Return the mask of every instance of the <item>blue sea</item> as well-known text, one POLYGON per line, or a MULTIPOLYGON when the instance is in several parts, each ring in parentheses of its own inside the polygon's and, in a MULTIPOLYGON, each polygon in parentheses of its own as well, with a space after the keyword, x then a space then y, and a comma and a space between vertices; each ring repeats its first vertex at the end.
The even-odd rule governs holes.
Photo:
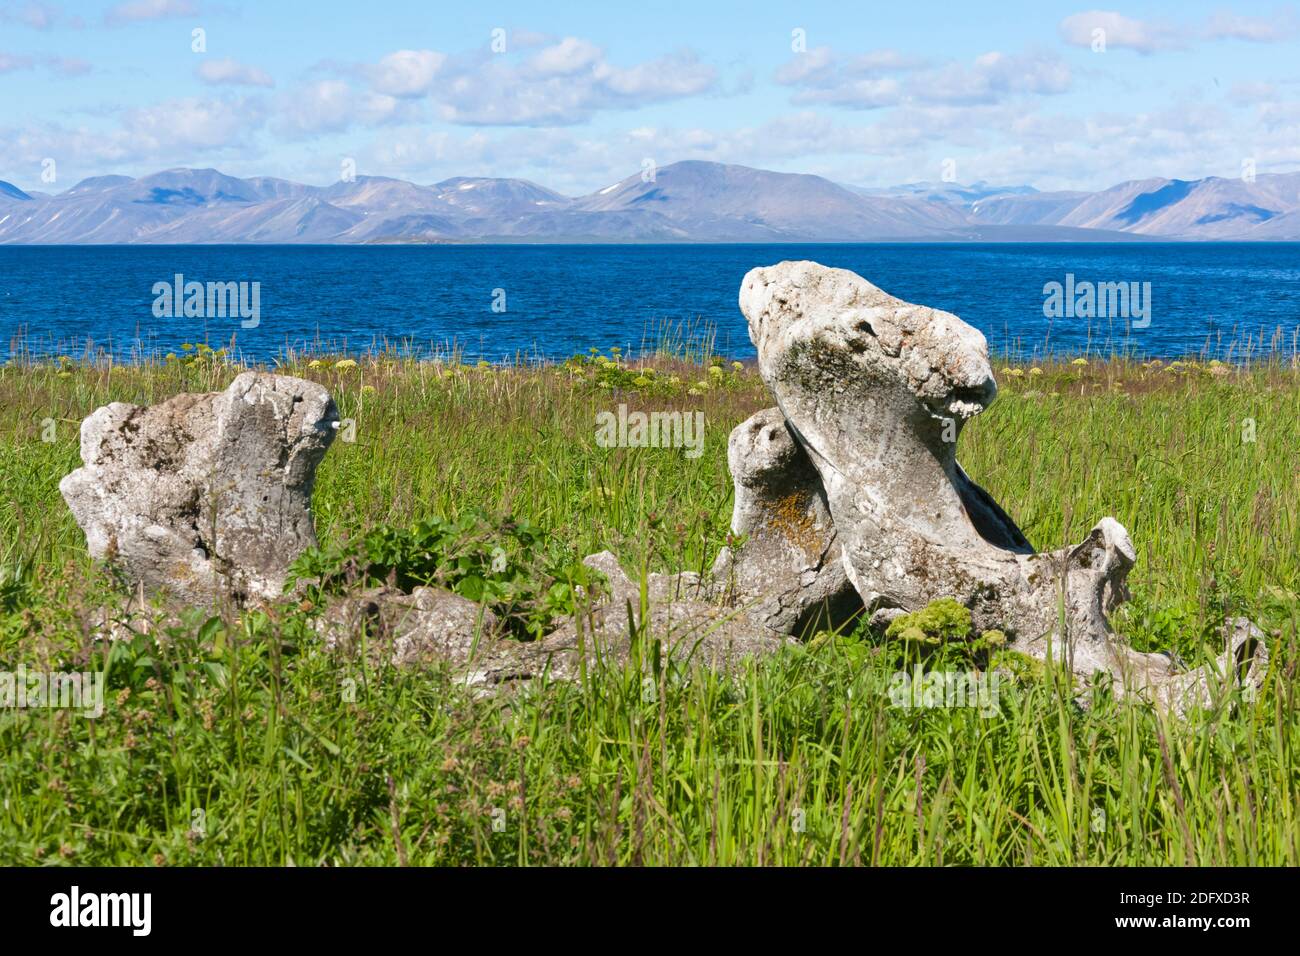
POLYGON ((469 359, 557 358, 617 346, 633 354, 668 334, 697 338, 709 330, 719 353, 742 359, 754 354, 736 298, 747 270, 789 259, 810 259, 855 271, 898 298, 951 311, 985 332, 993 352, 1028 359, 1045 355, 1124 352, 1141 357, 1240 357, 1247 341, 1292 352, 1300 326, 1300 244, 1091 243, 1087 244, 513 245, 0 247, 0 342, 6 358, 20 352, 82 356, 86 349, 110 351, 121 359, 180 350, 183 342, 232 347, 247 360, 270 360, 289 352, 362 352, 394 347, 426 355, 456 347, 469 359), (256 328, 243 328, 239 318, 156 317, 154 286, 181 273, 187 281, 260 283, 260 309, 256 328), (1118 317, 1044 317, 1045 285, 1073 282, 1151 283, 1149 324, 1118 317))

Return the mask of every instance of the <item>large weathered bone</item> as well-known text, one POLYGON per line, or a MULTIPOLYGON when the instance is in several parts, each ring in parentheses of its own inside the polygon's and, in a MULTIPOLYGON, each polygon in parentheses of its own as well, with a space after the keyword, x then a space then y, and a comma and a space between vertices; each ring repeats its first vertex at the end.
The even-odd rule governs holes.
POLYGON ((505 640, 491 645, 473 666, 472 682, 492 684, 531 678, 544 673, 555 679, 577 678, 583 665, 594 667, 601 662, 621 667, 631 656, 633 639, 660 641, 665 655, 681 663, 732 672, 746 660, 766 656, 795 643, 792 639, 769 629, 742 610, 729 610, 702 598, 694 574, 647 576, 648 608, 644 615, 641 609, 641 586, 623 571, 614 555, 607 551, 588 556, 583 562, 606 576, 605 597, 539 641, 526 644, 505 640))
POLYGON ((59 488, 85 534, 91 554, 120 568, 130 581, 152 592, 164 591, 192 604, 209 604, 226 594, 239 603, 280 595, 289 563, 316 541, 310 507, 315 470, 333 439, 339 414, 327 391, 315 383, 270 373, 244 372, 220 393, 182 394, 149 408, 118 402, 97 409, 81 425, 81 456, 85 466, 64 477, 59 488))
POLYGON ((818 628, 838 628, 863 608, 860 599, 846 577, 833 522, 827 507, 820 477, 777 408, 757 412, 733 430, 729 439, 728 462, 735 490, 731 531, 746 538, 741 545, 722 549, 710 575, 720 596, 728 605, 745 607, 753 618, 779 633, 805 637, 818 628))
MULTIPOLYGON (((955 458, 956 441, 964 424, 993 401, 996 391, 984 335, 952 314, 898 300, 853 273, 808 262, 785 262, 746 274, 739 302, 758 352, 760 373, 820 476, 842 551, 845 571, 871 613, 885 609, 917 609, 938 598, 951 597, 970 607, 976 629, 999 628, 1012 638, 1014 647, 1035 657, 1066 660, 1078 675, 1108 672, 1130 689, 1149 689, 1173 703, 1205 675, 1175 673, 1167 656, 1137 653, 1111 631, 1105 612, 1126 596, 1125 580, 1136 556, 1127 532, 1114 518, 1103 518, 1079 546, 1037 555, 1016 525, 987 493, 967 477, 955 458)), ((1220 663, 1224 674, 1240 675, 1239 644, 1229 647, 1220 663)))

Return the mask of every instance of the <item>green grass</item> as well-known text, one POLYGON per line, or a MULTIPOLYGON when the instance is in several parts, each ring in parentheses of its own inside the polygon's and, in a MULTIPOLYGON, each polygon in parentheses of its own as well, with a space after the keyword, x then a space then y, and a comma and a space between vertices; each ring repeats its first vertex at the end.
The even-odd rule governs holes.
MULTIPOLYGON (((1189 665, 1205 661, 1224 615, 1244 613, 1271 632, 1272 665, 1262 692, 1182 722, 1104 695, 1082 709, 1053 672, 1022 667, 991 719, 970 708, 905 709, 890 705, 898 652, 839 638, 793 649, 730 678, 668 669, 648 688, 639 670, 599 670, 577 685, 535 683, 514 693, 476 697, 446 673, 379 670, 320 652, 301 612, 290 609, 221 618, 194 611, 160 648, 149 638, 109 645, 91 640, 90 614, 122 596, 85 555, 83 538, 57 493, 58 479, 78 465, 77 423, 105 401, 155 402, 179 391, 222 389, 238 371, 209 355, 157 365, 8 365, 0 373, 0 669, 107 670, 107 710, 95 721, 65 710, 0 710, 0 864, 793 864, 1300 864, 1297 596, 1300 591, 1300 374, 1275 362, 1237 373, 1197 364, 1153 367, 1123 361, 1000 371, 1001 399, 963 432, 960 459, 1044 550, 1077 541, 1105 513, 1129 528, 1139 552, 1131 603, 1115 620, 1140 649, 1174 649, 1189 665)), ((342 368, 294 360, 285 370, 324 382, 356 426, 355 443, 336 442, 319 471, 314 508, 323 541, 473 508, 529 519, 579 556, 609 547, 628 568, 705 569, 726 539, 732 496, 725 455, 729 429, 769 401, 755 372, 659 358, 651 375, 613 364, 506 369, 437 365, 392 356, 342 368), (632 407, 705 411, 705 453, 596 447, 595 413, 624 401, 632 407)))

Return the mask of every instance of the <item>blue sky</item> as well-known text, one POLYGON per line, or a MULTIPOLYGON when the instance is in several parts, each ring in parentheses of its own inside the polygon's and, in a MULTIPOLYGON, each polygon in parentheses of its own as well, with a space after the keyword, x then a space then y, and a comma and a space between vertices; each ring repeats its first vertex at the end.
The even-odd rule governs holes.
POLYGON ((433 182, 456 175, 519 176, 571 194, 586 193, 638 171, 644 160, 704 159, 820 175, 866 187, 942 178, 947 161, 961 182, 1028 183, 1043 189, 1095 189, 1133 178, 1236 176, 1248 158, 1261 173, 1300 170, 1300 11, 1289 5, 1168 2, 1094 8, 1085 2, 913 3, 498 3, 146 0, 61 2, 0 0, 0 180, 55 193, 92 174, 139 175, 174 166, 212 166, 237 176, 270 175, 323 185, 339 178, 343 160, 354 159, 359 173, 433 182), (46 159, 54 159, 55 183, 41 182, 46 159), (203 30, 206 51, 193 50, 195 29, 203 30))

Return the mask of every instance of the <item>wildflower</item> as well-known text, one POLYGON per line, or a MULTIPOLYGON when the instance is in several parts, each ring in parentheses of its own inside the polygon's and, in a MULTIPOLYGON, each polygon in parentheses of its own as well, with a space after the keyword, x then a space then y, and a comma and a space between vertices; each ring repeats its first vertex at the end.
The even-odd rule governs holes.
POLYGON ((308 363, 308 367, 312 369, 318 369, 322 367, 324 363, 320 359, 315 359, 308 363))
POLYGON ((188 352, 194 350, 195 346, 191 343, 186 342, 181 345, 182 350, 188 352))
POLYGON ((334 368, 337 370, 346 370, 356 368, 357 364, 355 360, 349 359, 345 359, 335 363, 334 368))
POLYGON ((985 631, 981 634, 981 638, 987 646, 996 648, 1004 646, 1007 642, 1006 634, 1003 631, 994 629, 985 631))
POLYGON ((1039 367, 1034 367, 1030 369, 1030 374, 1036 376, 1042 374, 1042 369, 1039 367))
POLYGON ((632 384, 640 389, 651 384, 651 380, 643 375, 634 378, 632 384))
POLYGON ((362 386, 361 391, 362 395, 369 394, 375 394, 377 390, 373 385, 367 384, 362 386))
POLYGON ((1009 374, 1013 377, 1023 377, 1024 373, 1024 369, 1017 369, 1019 368, 1009 370, 1009 374))
POLYGON ((709 381, 705 380, 701 380, 695 383, 695 387, 703 391, 708 391, 711 386, 709 381))
POLYGON ((733 361, 731 364, 733 369, 738 372, 743 371, 744 367, 743 363, 739 361, 733 361))
POLYGON ((723 374, 723 369, 719 366, 714 365, 709 367, 708 371, 710 375, 719 376, 723 374))
POLYGON ((1073 360, 1071 364, 1077 366, 1086 366, 1089 364, 1087 359, 1081 357, 1073 360))
POLYGON ((704 394, 698 387, 693 386, 688 389, 687 394, 691 396, 698 396, 704 394))

